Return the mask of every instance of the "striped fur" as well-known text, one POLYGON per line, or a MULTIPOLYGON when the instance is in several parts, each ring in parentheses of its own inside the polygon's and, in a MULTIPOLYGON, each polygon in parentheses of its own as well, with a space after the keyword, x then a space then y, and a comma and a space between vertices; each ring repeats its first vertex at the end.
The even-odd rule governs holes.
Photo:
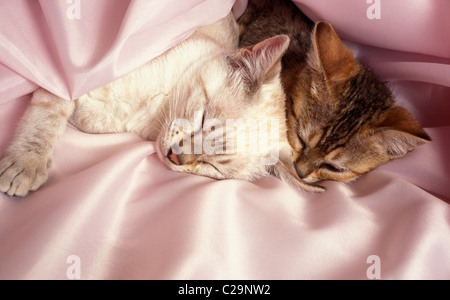
POLYGON ((147 140, 156 141, 156 151, 160 160, 171 170, 219 179, 236 179, 253 180, 273 174, 295 187, 313 191, 323 190, 299 180, 291 160, 292 147, 288 143, 285 114, 285 96, 280 79, 281 58, 289 45, 289 37, 282 35, 270 38, 243 49, 238 49, 238 27, 231 12, 227 17, 213 24, 200 28, 185 41, 131 73, 84 95, 72 102, 64 100, 43 89, 39 89, 34 93, 29 107, 10 146, 0 158, 0 190, 10 195, 22 196, 39 188, 47 179, 53 150, 68 121, 84 132, 95 133, 133 132, 147 140), (199 140, 200 151, 175 151, 192 140, 199 140), (271 122, 270 127, 242 126, 238 124, 252 124, 253 121, 271 122), (224 131, 210 121, 217 121, 224 125, 230 120, 236 122, 224 131), (219 147, 226 147, 226 151, 208 151, 219 147), (263 131, 269 133, 258 139, 263 131), (180 126, 179 120, 184 121, 185 126, 180 126), (271 134, 274 127, 278 131, 271 134))
POLYGON ((281 76, 287 99, 286 106, 287 126, 289 142, 294 149, 294 161, 298 175, 307 182, 313 183, 324 180, 347 181, 353 180, 382 164, 404 155, 418 146, 431 140, 412 115, 397 105, 389 88, 374 75, 371 71, 356 60, 351 52, 340 39, 330 24, 326 22, 313 23, 289 0, 250 0, 247 9, 238 21, 240 29, 240 46, 244 47, 277 34, 287 34, 292 41, 282 60, 282 69, 281 76))

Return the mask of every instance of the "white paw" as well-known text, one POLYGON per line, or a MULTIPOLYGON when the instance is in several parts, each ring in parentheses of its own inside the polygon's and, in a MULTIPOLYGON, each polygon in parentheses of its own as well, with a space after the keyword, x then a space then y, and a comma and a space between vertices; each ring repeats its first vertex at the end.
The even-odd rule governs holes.
POLYGON ((51 163, 51 159, 39 155, 33 152, 9 152, 11 153, 6 153, 1 157, 0 164, 0 191, 12 196, 24 196, 28 194, 28 192, 37 190, 48 178, 48 169, 51 163))

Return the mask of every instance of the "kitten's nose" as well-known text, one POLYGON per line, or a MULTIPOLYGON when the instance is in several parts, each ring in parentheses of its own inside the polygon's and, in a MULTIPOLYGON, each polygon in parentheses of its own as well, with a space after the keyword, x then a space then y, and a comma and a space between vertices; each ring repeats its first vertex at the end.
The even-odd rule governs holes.
POLYGON ((180 159, 179 158, 177 154, 172 151, 172 149, 170 149, 168 153, 167 157, 170 161, 176 165, 181 165, 180 159))
POLYGON ((294 165, 297 175, 298 175, 300 179, 304 179, 306 176, 302 171, 297 164, 294 165))
POLYGON ((305 175, 301 173, 301 172, 297 170, 297 175, 298 175, 300 179, 304 179, 305 177, 305 175))

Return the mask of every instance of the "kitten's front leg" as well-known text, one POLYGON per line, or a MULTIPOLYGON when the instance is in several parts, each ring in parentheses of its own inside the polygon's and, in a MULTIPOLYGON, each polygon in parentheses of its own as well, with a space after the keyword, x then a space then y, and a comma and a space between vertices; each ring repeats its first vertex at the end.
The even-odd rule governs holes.
POLYGON ((35 191, 47 180, 48 174, 48 170, 51 164, 53 151, 56 143, 66 127, 67 121, 74 111, 75 106, 74 101, 67 101, 62 99, 43 89, 40 89, 34 92, 31 102, 20 123, 14 139, 0 159, 0 191, 6 193, 11 196, 25 196, 30 191, 35 191))

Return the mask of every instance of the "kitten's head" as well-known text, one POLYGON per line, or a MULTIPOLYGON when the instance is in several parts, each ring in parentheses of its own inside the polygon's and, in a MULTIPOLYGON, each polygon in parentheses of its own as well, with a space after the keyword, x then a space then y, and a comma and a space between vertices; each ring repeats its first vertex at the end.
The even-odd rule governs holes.
POLYGON ((288 142, 286 133, 285 94, 280 81, 281 59, 289 44, 289 38, 283 35, 268 39, 251 47, 240 49, 232 53, 225 53, 209 59, 198 68, 187 71, 175 89, 166 114, 157 143, 158 157, 172 170, 205 176, 217 179, 238 179, 253 180, 272 174, 295 186, 314 191, 322 189, 302 182, 298 177, 292 162, 292 149, 288 142))
POLYGON ((313 45, 303 79, 307 78, 307 84, 298 85, 289 100, 291 107, 288 111, 288 138, 294 149, 295 165, 298 175, 307 182, 314 183, 323 180, 350 181, 386 162, 401 157, 418 146, 431 140, 412 115, 402 108, 396 105, 392 94, 386 85, 378 80, 371 71, 356 61, 352 53, 342 42, 329 23, 320 21, 315 27, 312 35, 313 45))

